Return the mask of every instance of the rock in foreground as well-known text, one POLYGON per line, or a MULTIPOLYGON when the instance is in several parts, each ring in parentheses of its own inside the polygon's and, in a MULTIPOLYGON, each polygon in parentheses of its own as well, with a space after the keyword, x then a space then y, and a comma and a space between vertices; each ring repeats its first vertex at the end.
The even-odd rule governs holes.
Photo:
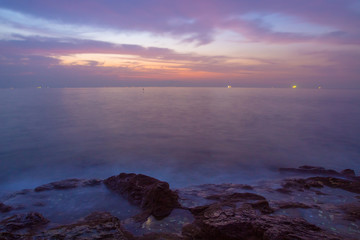
POLYGON ((280 173, 281 172, 288 172, 299 173, 317 175, 323 175, 341 177, 348 178, 352 180, 360 180, 360 178, 355 176, 355 171, 351 169, 345 169, 340 172, 330 169, 326 169, 322 167, 305 165, 297 168, 279 168, 280 173))
POLYGON ((285 216, 272 216, 259 214, 250 204, 243 204, 240 208, 222 203, 217 203, 208 206, 198 207, 192 211, 196 219, 193 223, 188 225, 183 228, 183 235, 185 239, 192 239, 207 240, 207 239, 218 240, 291 240, 295 239, 300 240, 311 240, 315 239, 334 240, 341 240, 336 236, 324 231, 318 227, 300 218, 293 218, 285 216))
POLYGON ((13 207, 6 205, 0 202, 0 212, 4 213, 7 212, 11 211, 13 208, 13 207))
POLYGON ((308 190, 312 188, 322 188, 325 186, 329 187, 334 188, 342 189, 349 192, 356 193, 360 194, 360 181, 355 181, 344 179, 332 177, 309 177, 311 178, 301 179, 285 179, 282 184, 282 188, 278 189, 276 189, 280 192, 285 193, 289 193, 292 191, 301 191, 308 190))
MULTIPOLYGON (((204 185, 183 190, 173 191, 169 188, 169 184, 141 174, 122 174, 103 180, 92 181, 72 179, 46 184, 39 187, 25 198, 34 197, 49 196, 57 190, 77 188, 83 186, 91 186, 103 182, 108 189, 125 197, 128 201, 141 207, 144 212, 131 218, 122 219, 123 226, 119 219, 111 214, 118 216, 119 212, 112 209, 101 209, 97 211, 108 211, 112 212, 94 212, 81 220, 65 225, 59 225, 56 221, 48 224, 48 220, 38 213, 19 214, 9 217, 9 211, 18 211, 14 204, 6 200, 0 206, 1 212, 6 218, 0 222, 0 239, 10 240, 17 239, 79 239, 164 240, 242 240, 293 240, 323 239, 330 240, 356 238, 359 234, 355 221, 360 219, 358 198, 356 193, 360 193, 360 183, 356 177, 340 177, 318 176, 306 178, 286 179, 268 184, 264 182, 258 186, 250 186, 244 187, 238 184, 204 185), (168 229, 175 220, 170 218, 162 221, 158 221, 168 216, 175 207, 192 214, 190 221, 179 221, 180 225, 175 231, 168 229), (335 204, 331 188, 343 189, 349 192, 339 203, 335 204), (301 215, 305 210, 311 214, 311 218, 306 215, 301 215), (282 189, 273 189, 281 183, 282 189), (325 191, 322 195, 318 195, 321 188, 325 191), (46 193, 38 193, 47 190, 54 190, 46 193), (352 224, 347 226, 344 221, 352 224), (288 194, 282 196, 279 192, 288 194), (337 227, 339 219, 341 226, 337 227), (320 229, 316 224, 325 228, 320 229), (313 214, 317 219, 312 219, 313 214), (126 228, 133 233, 127 232, 126 228)), ((71 194, 73 190, 66 190, 61 194, 71 194)), ((344 171, 349 175, 354 175, 349 171, 344 171)), ((14 197, 23 197, 17 193, 14 197)))
POLYGON ((65 180, 54 182, 53 182, 39 186, 34 189, 35 192, 47 191, 52 190, 56 190, 54 189, 61 190, 74 188, 81 187, 92 186, 97 185, 101 183, 101 180, 95 179, 83 180, 85 179, 65 179, 65 180))
POLYGON ((3 240, 28 239, 31 239, 32 233, 35 232, 45 226, 49 221, 45 218, 39 213, 36 212, 32 212, 27 214, 20 214, 14 215, 5 219, 0 222, 0 239, 3 240))
POLYGON ((157 219, 162 219, 168 216, 174 208, 180 207, 178 200, 178 196, 176 192, 170 190, 169 185, 167 182, 160 181, 154 178, 144 175, 140 174, 126 173, 122 173, 117 176, 113 176, 105 180, 104 179, 104 184, 110 189, 124 196, 132 203, 141 207, 144 211, 144 215, 153 215, 157 219))
POLYGON ((124 230, 120 223, 119 219, 106 212, 94 212, 76 223, 68 225, 60 226, 56 228, 51 229, 38 235, 34 238, 39 240, 52 239, 78 239, 85 240, 98 239, 111 240, 115 239, 120 240, 131 240, 135 239, 133 235, 124 230))

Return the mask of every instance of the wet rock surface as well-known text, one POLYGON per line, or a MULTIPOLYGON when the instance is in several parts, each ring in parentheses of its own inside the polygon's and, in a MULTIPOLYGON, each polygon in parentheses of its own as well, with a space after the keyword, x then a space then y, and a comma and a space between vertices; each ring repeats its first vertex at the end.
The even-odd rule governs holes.
MULTIPOLYGON (((221 194, 205 196, 206 199, 214 200, 217 202, 207 205, 194 207, 190 209, 196 220, 191 224, 184 226, 182 233, 184 239, 200 239, 229 240, 242 239, 261 240, 265 239, 269 240, 288 239, 344 239, 334 234, 324 230, 312 224, 301 218, 295 218, 287 216, 277 215, 269 215, 274 212, 266 198, 257 194, 245 192, 246 193, 221 194)), ((311 208, 311 206, 298 202, 277 202, 278 208, 311 208)))
POLYGON ((343 239, 329 233, 314 225, 307 222, 303 219, 299 218, 293 218, 285 216, 272 216, 259 214, 251 205, 245 204, 238 208, 224 203, 211 204, 213 205, 194 208, 192 211, 196 218, 193 223, 184 227, 182 233, 185 239, 198 239, 231 240, 248 239, 255 240, 304 239, 343 239))
POLYGON ((237 193, 221 195, 212 195, 207 197, 207 199, 216 200, 220 202, 224 205, 231 206, 235 206, 240 203, 245 203, 252 207, 254 209, 258 209, 261 213, 265 214, 274 212, 273 211, 273 210, 269 205, 268 201, 264 197, 257 194, 251 193, 246 193, 248 192, 244 193, 237 193))
POLYGON ((285 179, 282 184, 282 188, 277 189, 278 192, 286 193, 290 193, 293 191, 301 191, 308 190, 312 188, 322 188, 326 186, 333 188, 338 188, 347 191, 355 193, 360 193, 360 181, 355 181, 344 179, 332 177, 309 177, 311 178, 301 179, 285 179))
POLYGON ((0 232, 4 235, 16 232, 20 230, 24 230, 33 231, 46 225, 46 224, 50 222, 39 213, 35 212, 31 212, 27 214, 19 214, 6 218, 0 222, 0 232))
POLYGON ((68 179, 60 181, 59 181, 46 184, 39 186, 34 189, 35 192, 47 191, 52 190, 59 190, 75 188, 80 187, 92 186, 100 184, 102 181, 98 179, 88 179, 90 180, 82 179, 68 179))
POLYGON ((346 219, 352 221, 360 220, 360 204, 359 202, 355 202, 353 203, 345 204, 340 206, 340 210, 341 208, 345 213, 346 215, 343 217, 346 219))
POLYGON ((186 240, 183 237, 176 234, 166 233, 149 233, 137 238, 137 240, 186 240))
POLYGON ((162 219, 168 216, 174 208, 180 207, 178 200, 178 194, 170 189, 168 183, 156 179, 145 175, 139 174, 131 174, 122 173, 117 176, 113 176, 105 180, 104 179, 104 184, 111 190, 120 194, 127 198, 130 202, 141 207, 144 211, 141 217, 139 218, 143 219, 147 217, 151 214, 157 219, 162 219))
POLYGON ((360 193, 360 181, 354 181, 337 178, 329 177, 311 177, 313 178, 308 178, 307 181, 310 182, 314 183, 314 182, 333 188, 338 188, 351 192, 356 193, 360 193))
POLYGON ((303 208, 305 209, 314 208, 312 207, 316 208, 319 206, 312 206, 299 202, 278 202, 274 203, 276 204, 278 208, 282 209, 297 208, 303 208))
POLYGON ((287 194, 292 192, 293 191, 303 191, 308 190, 312 188, 321 188, 324 186, 321 182, 315 181, 310 181, 307 179, 286 179, 282 181, 282 187, 276 190, 278 191, 278 192, 287 194))
POLYGON ((23 239, 50 240, 48 239, 77 240, 90 240, 94 239, 103 240, 176 240, 184 239, 180 235, 169 233, 150 233, 137 237, 125 229, 122 225, 120 220, 107 212, 94 212, 84 218, 72 224, 62 225, 48 229, 40 228, 49 222, 37 213, 30 213, 27 215, 14 217, 10 220, 7 220, 5 224, 0 229, 0 239, 6 240, 23 239), (27 231, 21 231, 25 229, 27 231))
POLYGON ((5 212, 9 212, 9 211, 13 210, 13 207, 6 205, 0 202, 0 212, 5 213, 5 212))
POLYGON ((345 169, 341 171, 340 174, 342 174, 344 176, 352 177, 356 177, 355 172, 354 170, 350 169, 345 169))
POLYGON ((50 239, 79 239, 83 240, 100 239, 107 239, 132 240, 136 238, 132 234, 128 232, 122 227, 119 219, 106 212, 94 212, 83 219, 73 224, 65 225, 50 229, 35 236, 35 239, 41 240, 50 239))
POLYGON ((251 200, 265 200, 265 198, 264 197, 257 194, 251 193, 245 192, 247 193, 237 193, 229 194, 217 195, 213 195, 206 197, 207 199, 223 201, 224 202, 233 202, 251 200))
MULTIPOLYGON (((180 189, 176 191, 171 190, 168 183, 140 174, 128 174, 124 173, 104 180, 89 180, 69 179, 40 186, 37 191, 25 192, 21 194, 13 194, 17 198, 24 197, 28 199, 34 195, 53 196, 68 196, 73 192, 95 191, 99 187, 117 198, 116 203, 124 197, 130 202, 142 208, 142 213, 134 217, 140 210, 127 216, 112 212, 96 211, 87 216, 85 214, 71 220, 67 224, 50 222, 41 214, 44 207, 41 201, 35 201, 23 210, 16 210, 15 205, 4 199, 0 207, 6 211, 1 213, 5 217, 0 223, 0 239, 125 239, 153 240, 222 239, 247 239, 251 240, 266 239, 270 240, 275 239, 358 239, 360 235, 360 221, 359 182, 351 170, 344 170, 341 174, 346 174, 351 177, 338 177, 321 175, 305 178, 291 178, 283 180, 264 182, 252 186, 240 184, 207 184, 180 189), (29 210, 30 207, 38 207, 40 213, 15 214, 19 211, 29 210), (100 185, 96 188, 77 188, 83 186, 95 186, 100 185)), ((49 207, 50 201, 45 206, 49 207)))
POLYGON ((281 172, 290 172, 308 174, 317 175, 321 175, 334 176, 350 178, 359 180, 360 179, 355 177, 355 171, 351 169, 345 169, 340 172, 330 169, 326 169, 322 167, 316 166, 311 166, 305 165, 297 168, 279 168, 280 173, 281 172))

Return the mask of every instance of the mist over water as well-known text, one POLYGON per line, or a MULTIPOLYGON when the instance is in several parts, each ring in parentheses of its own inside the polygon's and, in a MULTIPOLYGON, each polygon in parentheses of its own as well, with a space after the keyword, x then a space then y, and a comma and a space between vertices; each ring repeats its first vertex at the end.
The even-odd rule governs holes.
POLYGON ((122 172, 132 172, 146 174, 170 183, 171 187, 179 187, 205 183, 220 183, 224 182, 245 183, 276 175, 276 167, 295 167, 306 164, 322 166, 339 170, 346 168, 360 169, 360 90, 271 89, 221 88, 144 88, 106 88, 87 88, 83 89, 0 89, 0 191, 8 191, 34 187, 48 182, 71 177, 86 178, 104 178, 122 172))

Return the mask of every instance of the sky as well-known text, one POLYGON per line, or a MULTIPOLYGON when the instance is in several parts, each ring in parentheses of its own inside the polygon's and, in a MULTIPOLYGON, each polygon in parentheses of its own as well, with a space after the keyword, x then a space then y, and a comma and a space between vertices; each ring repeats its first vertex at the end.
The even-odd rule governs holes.
POLYGON ((0 0, 0 88, 25 87, 100 87, 123 86, 216 86, 220 87, 229 85, 243 87, 290 87, 295 84, 300 88, 360 88, 360 0, 130 0, 88 0, 84 1, 64 0, 0 0))

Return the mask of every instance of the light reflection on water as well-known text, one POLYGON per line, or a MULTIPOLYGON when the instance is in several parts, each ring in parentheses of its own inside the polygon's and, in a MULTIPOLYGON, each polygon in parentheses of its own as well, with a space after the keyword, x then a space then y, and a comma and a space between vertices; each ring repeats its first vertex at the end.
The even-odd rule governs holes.
POLYGON ((30 89, 0 90, 0 161, 0 190, 18 190, 24 188, 31 188, 41 184, 70 177, 103 178, 122 172, 143 173, 169 182, 172 188, 204 183, 229 182, 243 183, 267 177, 272 174, 268 169, 274 169, 281 166, 318 165, 339 170, 346 168, 358 169, 360 165, 360 95, 358 90, 335 90, 211 88, 145 88, 144 92, 139 88, 96 88, 92 89, 30 89))

